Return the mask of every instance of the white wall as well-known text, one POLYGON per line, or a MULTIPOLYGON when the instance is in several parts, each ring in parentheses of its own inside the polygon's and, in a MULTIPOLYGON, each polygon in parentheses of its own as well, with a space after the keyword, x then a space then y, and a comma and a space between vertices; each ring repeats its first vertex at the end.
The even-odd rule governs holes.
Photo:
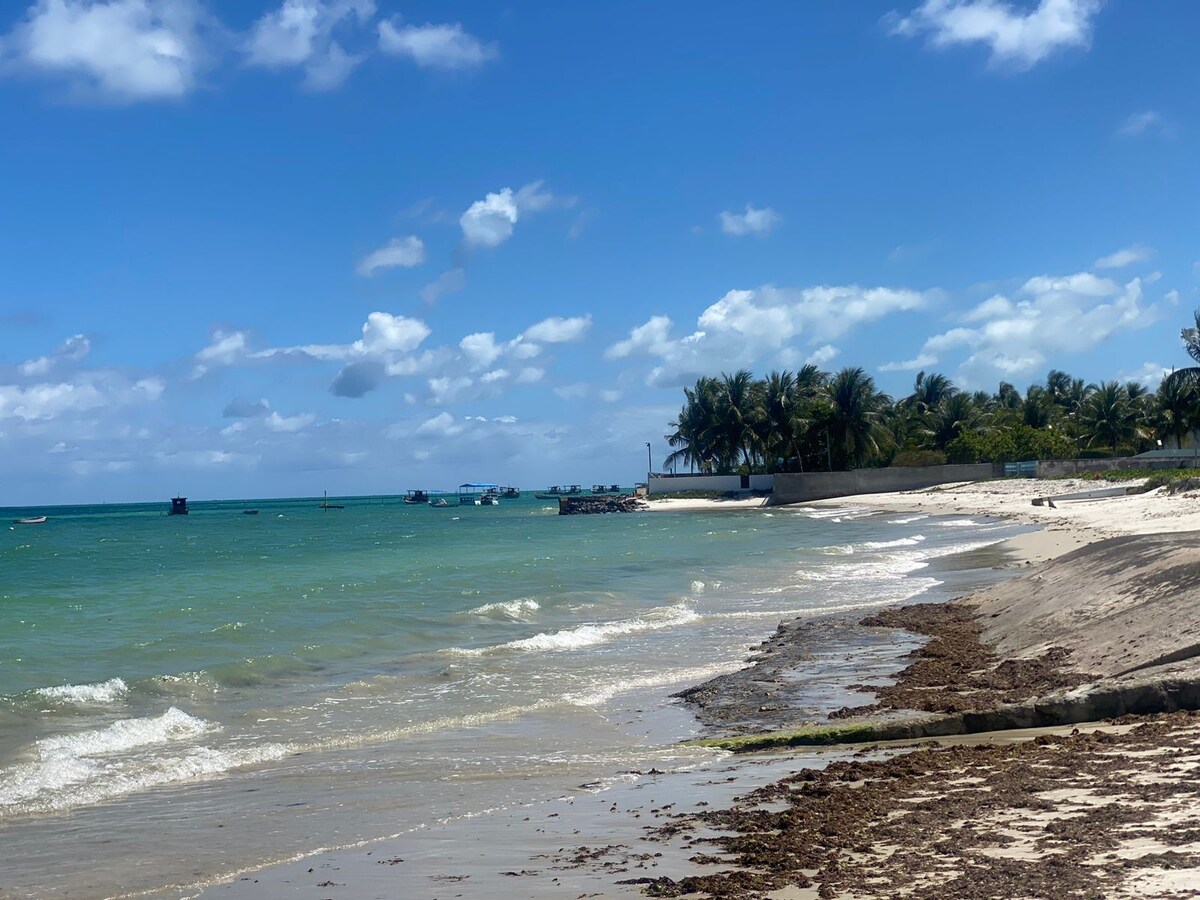
MULTIPOLYGON (((651 495, 670 492, 695 491, 729 492, 742 490, 740 475, 690 475, 668 476, 652 475, 649 481, 649 490, 651 495)), ((769 491, 773 489, 774 475, 750 475, 750 489, 756 491, 769 491)))

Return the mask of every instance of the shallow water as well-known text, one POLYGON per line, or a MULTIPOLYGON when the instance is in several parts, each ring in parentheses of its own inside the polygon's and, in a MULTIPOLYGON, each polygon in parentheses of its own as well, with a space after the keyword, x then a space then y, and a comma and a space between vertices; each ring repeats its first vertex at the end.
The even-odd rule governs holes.
POLYGON ((586 782, 601 790, 634 769, 690 767, 708 757, 676 742, 696 729, 689 712, 666 699, 671 691, 742 665, 747 650, 785 617, 859 610, 914 597, 938 599, 990 574, 949 564, 955 554, 976 550, 978 566, 993 558, 981 552, 1019 529, 980 519, 879 515, 853 507, 557 517, 555 506, 528 497, 493 508, 404 506, 395 498, 372 498, 323 512, 314 500, 193 505, 188 517, 166 517, 160 505, 50 509, 47 524, 0 531, 0 886, 25 896, 112 896, 139 892, 164 896, 301 852, 348 845, 559 794, 586 782))

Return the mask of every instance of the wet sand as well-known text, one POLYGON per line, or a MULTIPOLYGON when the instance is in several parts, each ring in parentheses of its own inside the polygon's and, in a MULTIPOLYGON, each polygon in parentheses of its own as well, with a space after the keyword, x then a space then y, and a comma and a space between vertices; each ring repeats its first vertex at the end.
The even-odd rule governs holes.
MULTIPOLYGON (((1086 724, 995 731, 928 740, 808 747, 719 758, 688 773, 628 772, 628 782, 598 793, 585 784, 571 797, 421 831, 401 838, 268 869, 204 892, 204 897, 453 897, 506 898, 642 896, 816 898, 1069 898, 1200 897, 1200 716, 1181 710, 1086 724)), ((869 503, 883 508, 1048 520, 1052 528, 1007 542, 1008 564, 1021 566, 1021 578, 976 592, 970 606, 886 613, 875 619, 785 623, 753 653, 754 666, 682 692, 713 734, 744 735, 811 724, 941 717, 1000 708, 1032 716, 1061 714, 1063 697, 1141 698, 1177 700, 1156 687, 1200 684, 1191 642, 1190 579, 1200 568, 1200 538, 1167 536, 1086 556, 1099 537, 1150 528, 1170 532, 1200 516, 1198 498, 1145 496, 1141 504, 1064 517, 1029 503, 1047 484, 1005 483, 895 496, 869 503), (819 683, 820 654, 834 644, 864 662, 857 688, 845 678, 819 683), (817 687, 824 691, 820 709, 806 702, 817 687)))

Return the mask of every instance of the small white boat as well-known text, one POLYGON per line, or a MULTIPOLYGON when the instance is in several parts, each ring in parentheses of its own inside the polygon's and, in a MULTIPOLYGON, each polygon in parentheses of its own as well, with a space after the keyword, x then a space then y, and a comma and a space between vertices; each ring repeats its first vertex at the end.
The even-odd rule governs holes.
POLYGON ((31 525, 42 524, 47 521, 47 516, 42 516, 19 518, 14 520, 14 524, 25 525, 31 525))
POLYGON ((442 497, 429 501, 429 505, 434 508, 449 508, 450 506, 449 502, 443 497, 442 497))

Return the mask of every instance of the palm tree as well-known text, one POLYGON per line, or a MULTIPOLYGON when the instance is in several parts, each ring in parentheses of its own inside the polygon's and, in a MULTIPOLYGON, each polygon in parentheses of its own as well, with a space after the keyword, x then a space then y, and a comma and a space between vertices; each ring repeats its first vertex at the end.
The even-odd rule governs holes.
POLYGON ((748 370, 740 370, 732 375, 722 373, 720 401, 718 407, 718 426, 729 461, 735 462, 740 454, 748 470, 752 469, 751 452, 757 452, 757 426, 764 413, 761 385, 748 370))
POLYGON ((890 436, 881 423, 883 411, 890 402, 890 397, 876 389, 873 378, 860 367, 842 369, 828 383, 825 394, 826 403, 825 416, 831 448, 841 459, 853 461, 856 467, 861 467, 865 458, 880 455, 881 447, 890 443, 890 436))
POLYGON ((1080 418, 1089 446, 1102 442, 1107 443, 1115 456, 1119 441, 1132 439, 1135 434, 1135 414, 1131 406, 1126 388, 1115 381, 1110 381, 1092 387, 1092 393, 1080 412, 1080 418))
POLYGON ((1071 393, 1072 380, 1069 374, 1060 370, 1053 369, 1048 372, 1046 383, 1046 390, 1050 396, 1051 403, 1061 406, 1067 406, 1071 393))
POLYGON ((963 430, 970 428, 978 421, 978 414, 968 394, 956 393, 945 395, 935 409, 930 412, 928 426, 924 432, 936 450, 945 451, 947 445, 961 434, 963 430))
POLYGON ((1052 422, 1052 403, 1050 393, 1044 388, 1037 385, 1031 385, 1027 390, 1025 397, 1020 404, 1019 410, 1023 424, 1036 428, 1044 428, 1052 422))
POLYGON ((958 388, 954 386, 948 377, 939 373, 926 374, 922 369, 915 378, 913 393, 901 402, 902 407, 915 411, 918 415, 923 415, 936 407, 945 398, 959 393, 958 388))
POLYGON ((1200 398, 1195 387, 1187 381, 1179 379, 1164 379, 1155 397, 1155 427, 1158 432, 1173 437, 1177 448, 1182 449, 1184 436, 1198 424, 1197 409, 1200 398))
MULTIPOLYGON (((1197 404, 1200 404, 1200 309, 1196 309, 1194 315, 1195 327, 1181 329, 1180 336, 1186 352, 1199 365, 1175 370, 1164 378, 1163 385, 1168 385, 1182 397, 1190 395, 1195 396, 1197 404)), ((1200 409, 1194 409, 1189 417, 1193 429, 1200 423, 1200 409)))
POLYGON ((795 401, 795 375, 786 371, 770 373, 764 383, 763 414, 759 421, 758 442, 762 448, 768 472, 772 471, 777 458, 795 443, 792 429, 794 420, 793 409, 795 401))
POLYGON ((713 473, 718 461, 718 449, 714 427, 719 393, 718 382, 714 378, 700 377, 693 388, 684 388, 686 401, 675 421, 670 423, 671 433, 665 436, 669 445, 675 449, 664 461, 664 467, 670 469, 679 463, 698 468, 703 473, 713 473))

